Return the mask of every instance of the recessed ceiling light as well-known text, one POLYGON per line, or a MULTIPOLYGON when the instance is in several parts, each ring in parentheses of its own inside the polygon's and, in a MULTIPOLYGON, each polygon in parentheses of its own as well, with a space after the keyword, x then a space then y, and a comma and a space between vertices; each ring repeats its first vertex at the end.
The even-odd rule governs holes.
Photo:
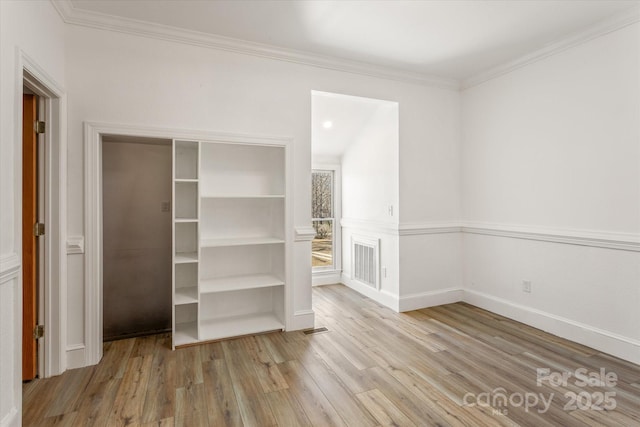
POLYGON ((332 128, 333 124, 332 121, 325 121, 326 122, 323 122, 322 126, 324 127, 322 128, 328 129, 332 128))

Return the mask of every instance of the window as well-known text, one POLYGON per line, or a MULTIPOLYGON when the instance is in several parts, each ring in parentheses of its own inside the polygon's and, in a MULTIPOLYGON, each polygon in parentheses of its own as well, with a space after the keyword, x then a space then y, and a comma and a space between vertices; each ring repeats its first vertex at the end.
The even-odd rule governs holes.
POLYGON ((312 267, 317 270, 322 269, 331 270, 335 269, 335 263, 334 259, 335 249, 335 219, 334 186, 334 171, 330 170, 312 170, 312 224, 316 234, 312 242, 312 267))

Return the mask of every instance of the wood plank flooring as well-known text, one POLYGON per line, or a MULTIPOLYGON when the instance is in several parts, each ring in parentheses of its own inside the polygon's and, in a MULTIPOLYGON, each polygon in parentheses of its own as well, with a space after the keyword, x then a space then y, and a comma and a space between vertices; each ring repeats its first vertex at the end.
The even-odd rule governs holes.
POLYGON ((35 380, 23 386, 23 419, 26 426, 350 426, 640 426, 640 367, 463 303, 397 314, 339 284, 313 289, 316 325, 329 331, 304 335, 302 331, 257 335, 170 351, 170 335, 166 334, 105 343, 103 360, 99 365, 69 371, 58 377, 35 380), (539 379, 537 368, 549 370, 539 379))

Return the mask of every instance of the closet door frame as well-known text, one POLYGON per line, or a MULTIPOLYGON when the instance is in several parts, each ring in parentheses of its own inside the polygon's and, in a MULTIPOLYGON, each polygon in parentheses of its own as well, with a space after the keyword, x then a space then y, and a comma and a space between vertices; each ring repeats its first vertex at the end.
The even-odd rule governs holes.
POLYGON ((197 131, 94 122, 84 122, 85 184, 84 205, 85 235, 85 333, 84 366, 98 364, 103 354, 102 344, 103 338, 102 326, 103 322, 102 302, 103 296, 102 267, 103 263, 102 242, 102 139, 103 135, 189 140, 279 146, 285 150, 285 290, 285 330, 290 330, 294 327, 293 294, 292 280, 293 276, 293 205, 292 201, 293 191, 292 179, 293 173, 293 138, 287 137, 197 131))

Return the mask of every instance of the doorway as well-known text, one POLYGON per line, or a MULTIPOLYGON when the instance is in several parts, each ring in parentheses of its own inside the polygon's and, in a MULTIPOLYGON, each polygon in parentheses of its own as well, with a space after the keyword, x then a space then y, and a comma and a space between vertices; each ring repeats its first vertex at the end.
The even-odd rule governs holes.
POLYGON ((342 283, 361 292, 383 292, 383 285, 393 286, 398 268, 397 239, 399 192, 399 106, 396 102, 324 92, 312 91, 312 185, 311 194, 313 228, 316 234, 312 244, 312 285, 342 283))
MULTIPOLYGON (((67 221, 66 190, 66 153, 65 113, 66 97, 61 87, 45 73, 37 63, 20 51, 18 58, 18 72, 20 76, 16 109, 22 113, 19 119, 22 125, 19 136, 16 167, 20 175, 18 191, 20 196, 19 231, 16 236, 21 242, 20 254, 21 264, 24 254, 22 240, 30 240, 36 237, 33 233, 36 222, 44 224, 44 235, 38 236, 36 244, 32 242, 32 267, 28 267, 33 278, 31 296, 23 299, 23 304, 20 308, 20 316, 28 317, 29 321, 23 320, 21 330, 21 348, 28 339, 32 352, 29 348, 21 353, 29 356, 23 362, 29 361, 31 377, 35 369, 36 376, 41 378, 60 374, 66 369, 65 362, 66 345, 63 332, 66 328, 66 317, 62 312, 66 302, 66 225, 67 221), (35 172, 32 185, 34 195, 29 197, 35 204, 35 208, 23 206, 27 198, 23 197, 22 176, 23 141, 21 136, 34 132, 34 117, 43 122, 35 139, 33 154, 24 156, 36 164, 30 168, 35 172), (35 95, 35 113, 31 112, 31 117, 24 116, 22 95, 35 95), (39 327, 37 333, 38 339, 34 338, 35 319, 39 327), (32 212, 25 221, 23 210, 32 212), (24 303, 29 304, 31 308, 25 308, 24 303)), ((37 234, 43 234, 41 228, 37 234)))

